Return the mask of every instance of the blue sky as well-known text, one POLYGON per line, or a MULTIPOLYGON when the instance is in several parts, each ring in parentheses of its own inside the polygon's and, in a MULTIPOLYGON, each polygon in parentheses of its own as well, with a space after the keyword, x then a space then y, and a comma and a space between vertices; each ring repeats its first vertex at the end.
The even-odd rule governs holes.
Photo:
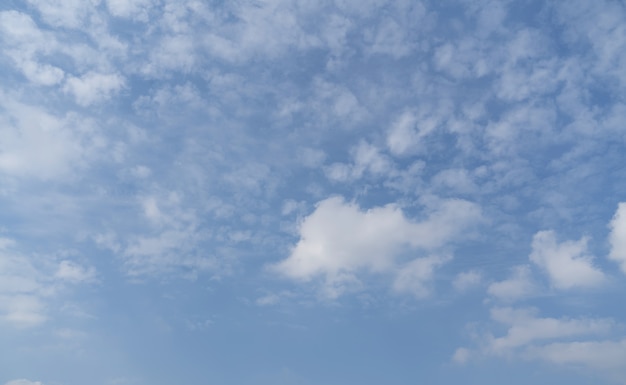
POLYGON ((439 384, 626 384, 626 93, 626 8, 621 1, 428 1, 340 0, 336 1, 10 0, 0 6, 0 385, 160 385, 181 384, 250 385, 439 384))

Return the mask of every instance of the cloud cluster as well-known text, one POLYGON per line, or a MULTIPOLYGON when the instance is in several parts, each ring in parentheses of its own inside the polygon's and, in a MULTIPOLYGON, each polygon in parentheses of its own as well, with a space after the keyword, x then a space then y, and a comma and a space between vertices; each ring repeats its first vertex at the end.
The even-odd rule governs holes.
MULTIPOLYGON (((559 365, 585 367, 602 373, 607 377, 622 381, 625 373, 623 364, 626 354, 626 339, 612 339, 611 337, 623 327, 611 319, 580 317, 582 318, 561 318, 541 317, 537 315, 537 308, 514 308, 506 307, 491 309, 491 319, 506 329, 505 334, 498 336, 488 334, 482 337, 481 353, 501 357, 517 357, 527 360, 537 360, 559 365)), ((464 363, 476 353, 466 348, 458 348, 452 359, 458 363, 464 363)))
POLYGON ((300 225, 299 233, 300 239, 288 258, 273 266, 274 270, 292 279, 306 282, 316 277, 324 278, 325 285, 341 284, 346 281, 354 281, 358 272, 381 273, 391 273, 395 275, 393 287, 396 291, 412 293, 418 297, 426 296, 428 292, 426 285, 432 279, 435 268, 450 260, 449 256, 418 256, 435 252, 455 241, 461 232, 480 221, 481 215, 479 207, 469 202, 461 200, 442 201, 421 223, 406 218, 399 206, 391 205, 362 210, 354 203, 346 202, 340 197, 332 197, 318 203, 314 212, 305 218, 300 225))
POLYGON ((75 261, 51 256, 23 255, 19 250, 16 242, 6 238, 0 238, 0 322, 12 327, 21 328, 35 327, 44 323, 49 317, 49 307, 53 303, 60 293, 75 285, 96 283, 96 273, 93 268, 84 266, 75 261))
MULTIPOLYGON (((611 377, 620 378, 625 374, 623 363, 626 356, 626 341, 622 332, 623 326, 613 319, 585 317, 573 318, 563 317, 559 318, 539 317, 537 308, 493 306, 490 313, 492 321, 506 328, 506 333, 498 337, 490 333, 477 337, 479 349, 458 348, 453 357, 454 362, 465 363, 476 354, 513 357, 531 360, 539 360, 555 364, 581 366, 600 371, 611 377)), ((534 267, 546 275, 551 288, 558 291, 587 290, 603 286, 608 280, 607 274, 598 268, 587 252, 588 238, 583 238, 577 241, 558 242, 554 231, 540 231, 533 236, 529 260, 534 265, 519 265, 513 268, 509 278, 491 283, 487 290, 492 299, 500 302, 513 303, 546 293, 546 289, 534 274, 534 267)), ((614 216, 609 225, 611 250, 607 258, 614 260, 621 266, 619 251, 624 237, 621 220, 624 203, 620 203, 614 216)))
POLYGON ((611 232, 609 238, 609 240, 611 247, 609 258, 617 263, 620 267, 623 273, 626 274, 626 203, 620 203, 616 212, 610 224, 611 232))

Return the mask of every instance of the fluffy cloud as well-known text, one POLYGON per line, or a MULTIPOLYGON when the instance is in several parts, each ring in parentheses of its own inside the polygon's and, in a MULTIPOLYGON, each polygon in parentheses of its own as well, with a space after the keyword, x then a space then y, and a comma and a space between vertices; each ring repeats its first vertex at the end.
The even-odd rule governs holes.
POLYGON ((95 11, 95 7, 101 0, 88 0, 86 1, 80 0, 26 0, 38 10, 45 21, 49 24, 62 27, 75 28, 80 27, 88 19, 88 15, 95 11))
POLYGON ((52 115, 40 108, 8 100, 8 96, 0 94, 0 104, 6 109, 4 114, 0 114, 0 121, 4 128, 0 132, 0 172, 13 176, 22 177, 34 177, 42 179, 51 179, 69 175, 78 167, 84 166, 88 150, 103 144, 96 132, 90 131, 90 123, 82 122, 74 116, 69 116, 64 118, 52 115), (77 126, 83 124, 82 128, 77 126))
POLYGON ((89 283, 94 281, 96 276, 95 268, 86 268, 72 261, 68 260, 62 260, 59 265, 55 277, 63 281, 74 283, 89 283))
POLYGON ((611 248, 609 256, 610 259, 618 263, 622 271, 626 274, 626 203, 619 203, 618 208, 609 226, 611 230, 609 237, 609 240, 611 248))
POLYGON ((475 287, 481 283, 483 279, 483 275, 479 272, 475 270, 469 270, 471 271, 463 272, 458 274, 453 281, 453 286, 456 290, 460 292, 464 292, 474 287, 475 287))
POLYGON ((618 380, 622 380, 626 374, 626 368, 624 368, 624 362, 626 362, 626 338, 616 341, 611 340, 591 341, 557 342, 538 347, 532 347, 527 350, 526 356, 559 365, 580 366, 585 366, 599 371, 606 374, 613 375, 618 380))
POLYGON ((340 276, 342 281, 355 279, 354 273, 360 270, 378 273, 394 271, 396 275, 394 288, 399 291, 408 291, 422 297, 426 290, 421 284, 430 279, 434 268, 447 261, 449 257, 428 257, 414 260, 403 266, 399 264, 399 258, 414 255, 417 250, 434 250, 452 241, 464 228, 480 219, 480 209, 470 202, 459 200, 442 201, 440 205, 424 222, 414 222, 406 218, 401 209, 394 204, 362 211, 355 203, 348 203, 339 197, 332 197, 318 203, 314 212, 304 219, 300 227, 300 239, 288 258, 273 266, 274 270, 292 279, 303 281, 308 281, 317 276, 322 276, 333 282, 340 276))
POLYGON ((375 176, 388 176, 393 167, 392 163, 387 157, 380 153, 378 148, 363 141, 352 150, 352 155, 354 159, 353 164, 336 163, 327 168, 326 173, 331 180, 342 181, 342 182, 355 180, 361 178, 365 173, 375 176))
POLYGON ((393 289, 401 293, 407 293, 411 294, 417 298, 424 298, 429 296, 431 292, 430 283, 434 276, 435 269, 450 261, 453 258, 449 256, 428 256, 430 257, 418 258, 408 263, 400 268, 393 283, 393 289))
POLYGON ((386 140, 389 151, 396 156, 404 156, 417 154, 421 154, 429 150, 426 145, 427 139, 445 126, 449 119, 453 116, 454 106, 447 97, 440 97, 431 102, 420 104, 419 107, 407 109, 394 119, 391 124, 386 133, 386 140))
POLYGON ((82 106, 88 106, 108 99, 121 89, 124 85, 124 78, 117 74, 105 74, 90 72, 80 77, 71 77, 67 79, 64 90, 74 96, 77 103, 82 106))
POLYGON ((507 301, 513 301, 531 296, 537 292, 537 288, 532 279, 531 272, 529 266, 517 266, 512 269, 512 274, 508 279, 490 284, 487 291, 492 296, 500 300, 507 301))
POLYGON ((26 78, 35 84, 47 86, 55 85, 62 81, 64 75, 64 71, 56 66, 40 62, 38 57, 42 54, 46 54, 58 46, 54 35, 41 31, 29 15, 14 11, 0 12, 0 36, 2 36, 6 47, 4 53, 12 59, 16 68, 22 72, 26 78))
POLYGON ((567 241, 559 244, 553 231, 540 231, 533 237, 532 248, 532 252, 529 257, 531 261, 544 270, 548 275, 551 283, 555 288, 563 290, 581 287, 592 287, 601 284, 605 281, 605 275, 592 264, 592 257, 587 254, 587 239, 583 238, 578 241, 567 241))

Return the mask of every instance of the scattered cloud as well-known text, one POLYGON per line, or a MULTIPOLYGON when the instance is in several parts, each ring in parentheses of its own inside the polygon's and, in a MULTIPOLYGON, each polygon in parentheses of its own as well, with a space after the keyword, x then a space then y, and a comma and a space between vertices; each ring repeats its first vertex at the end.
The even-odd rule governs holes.
POLYGON ((377 273, 389 272, 399 268, 394 286, 397 291, 409 291, 422 297, 426 290, 421 284, 431 278, 433 269, 449 259, 448 257, 427 257, 413 260, 403 267, 399 261, 414 253, 435 250, 455 240, 464 229, 480 220, 480 209, 475 204, 460 200, 443 201, 424 222, 414 222, 406 218, 401 209, 395 205, 377 207, 363 211, 354 203, 345 202, 341 197, 332 197, 317 203, 315 211, 304 219, 300 226, 300 239, 288 258, 273 266, 273 270, 292 279, 306 282, 315 277, 323 276, 330 281, 338 279, 342 281, 356 279, 355 274, 361 270, 377 273))
POLYGON ((430 297, 432 289, 430 288, 435 272, 437 268, 452 260, 452 256, 429 256, 431 257, 417 258, 400 268, 393 283, 393 289, 398 292, 411 294, 415 297, 420 299, 430 297))
POLYGON ((589 368, 597 371, 606 377, 618 379, 624 374, 623 361, 626 356, 626 346, 623 338, 613 336, 622 328, 611 318, 590 318, 586 317, 572 318, 565 317, 557 318, 538 316, 538 310, 534 308, 525 308, 498 307, 490 309, 491 319, 501 326, 506 328, 505 334, 498 336, 488 334, 478 337, 479 351, 462 347, 456 350, 453 356, 453 362, 464 364, 477 356, 489 355, 530 360, 537 360, 553 364, 589 368))
POLYGON ((592 257, 587 254, 587 239, 583 238, 578 241, 567 241, 560 244, 556 241, 556 234, 552 231, 540 231, 533 237, 532 248, 532 252, 529 257, 531 261, 544 270, 548 274, 551 284, 556 288, 562 290, 577 288, 583 288, 597 286, 606 281, 604 274, 592 264, 592 257))
POLYGON ((471 271, 462 272, 456 275, 452 283, 455 290, 459 292, 465 292, 481 284, 483 280, 483 275, 481 272, 474 270, 469 270, 471 271))
POLYGON ((4 384, 7 385, 44 385, 40 382, 36 381, 32 381, 24 379, 15 379, 17 380, 12 380, 4 384))
POLYGON ((537 317, 537 310, 524 308, 520 309, 506 307, 508 308, 495 308, 491 310, 491 319, 507 327, 507 333, 503 336, 490 338, 488 349, 497 355, 515 349, 544 341, 576 337, 582 337, 607 334, 615 327, 615 323, 608 319, 589 319, 545 318, 537 317))
POLYGON ((537 293, 538 289, 532 278, 530 267, 526 265, 513 267, 510 278, 500 281, 494 282, 489 285, 487 290, 488 294, 500 300, 510 302, 529 297, 537 293))
MULTIPOLYGON (((607 214, 626 192, 624 168, 626 60, 626 6, 611 0, 537 3, 528 8, 520 1, 471 0, 452 6, 434 1, 356 0, 292 2, 285 0, 221 2, 158 0, 26 0, 7 2, 0 14, 0 285, 0 322, 21 348, 40 338, 71 339, 90 328, 70 324, 64 316, 93 326, 100 318, 99 309, 84 310, 70 298, 87 285, 104 285, 102 303, 116 303, 126 291, 145 290, 146 302, 159 306, 172 277, 188 279, 174 289, 191 302, 154 309, 159 324, 173 334, 177 323, 188 332, 221 325, 241 298, 253 311, 274 317, 301 317, 293 306, 314 306, 283 286, 297 284, 327 299, 355 294, 332 309, 355 303, 371 306, 383 296, 396 295, 388 306, 435 299, 441 286, 455 291, 441 311, 451 320, 462 314, 475 317, 473 298, 461 293, 484 294, 491 312, 468 322, 493 332, 475 333, 477 347, 459 347, 452 360, 469 364, 475 355, 497 360, 503 357, 613 373, 625 379, 623 315, 593 295, 619 296, 624 280, 612 279, 617 269, 626 274, 626 202, 619 203, 606 232, 607 214), (214 319, 186 314, 208 290, 216 290, 214 319), (586 315, 566 316, 582 302, 586 315), (548 316, 531 306, 541 306, 554 302, 548 316), (36 328, 36 333, 10 333, 16 328, 36 328), (232 269, 233 278, 220 280, 220 271, 232 269), (108 288, 126 280, 138 285, 108 288), (113 258, 94 261, 108 251, 113 258), (598 240, 607 239, 608 253, 598 240)), ((231 327, 260 327, 255 316, 231 327)), ((28 380, 14 380, 4 385, 42 385, 28 380)), ((97 329, 114 334, 115 322, 97 329)), ((152 317, 144 307, 136 309, 138 316, 152 317)))
POLYGON ((34 255, 30 256, 20 253, 17 242, 5 240, 0 250, 0 321, 16 328, 28 328, 41 325, 49 319, 50 314, 49 307, 66 285, 93 283, 96 273, 92 267, 85 267, 73 261, 67 260, 58 261, 55 257, 47 257, 34 255))
POLYGON ((70 176, 76 171, 89 166, 89 160, 97 155, 91 152, 106 147, 106 141, 100 134, 94 123, 73 114, 62 116, 55 115, 38 106, 22 103, 5 94, 0 94, 0 106, 4 109, 4 113, 0 115, 0 121, 4 127, 0 134, 0 173, 19 178, 28 177, 33 177, 44 180, 58 179, 70 176))
POLYGON ((609 237, 610 246, 611 246, 609 258, 617 263, 621 267, 622 272, 626 274, 626 203, 621 202, 618 206, 617 210, 609 225, 611 231, 609 237))
POLYGON ((104 74, 91 72, 79 77, 69 77, 63 89, 74 96, 77 103, 82 106, 88 106, 111 98, 114 94, 122 89, 124 85, 124 78, 117 74, 104 74))
POLYGON ((530 347, 526 352, 526 357, 537 359, 554 364, 572 366, 583 366, 597 371, 614 378, 619 381, 623 379, 626 373, 623 364, 626 359, 626 339, 619 340, 582 341, 566 342, 557 342, 538 347, 530 347))

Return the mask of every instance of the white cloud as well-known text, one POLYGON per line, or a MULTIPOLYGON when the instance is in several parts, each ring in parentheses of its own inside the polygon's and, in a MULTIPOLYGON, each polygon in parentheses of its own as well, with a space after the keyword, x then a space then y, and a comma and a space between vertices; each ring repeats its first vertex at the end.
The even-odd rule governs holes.
POLYGON ((324 162, 326 158, 325 152, 319 149, 305 148, 301 148, 298 152, 297 157, 304 167, 311 168, 316 168, 321 166, 324 162))
POLYGON ((353 160, 352 164, 335 163, 327 167, 325 171, 329 179, 343 182, 355 180, 363 177, 366 173, 375 176, 384 176, 389 177, 393 169, 393 164, 390 159, 382 154, 377 147, 366 142, 362 141, 356 147, 351 150, 353 160))
POLYGON ((583 317, 576 318, 560 317, 562 318, 539 317, 535 308, 514 308, 506 307, 491 309, 491 319, 506 328, 506 332, 500 336, 495 336, 489 333, 478 338, 480 347, 477 351, 466 348, 458 348, 453 357, 453 361, 462 364, 477 355, 488 355, 529 360, 536 360, 569 367, 585 367, 595 370, 607 377, 623 380, 626 369, 623 364, 626 360, 626 342, 624 338, 611 339, 610 335, 623 328, 612 319, 583 317))
POLYGON ((626 375, 626 368, 624 364, 626 361, 626 338, 618 341, 607 340, 591 341, 558 342, 529 348, 525 353, 528 358, 538 359, 555 364, 564 365, 582 365, 597 370, 610 376, 614 374, 615 378, 623 381, 626 375))
POLYGON ((513 301, 531 296, 537 292, 537 289, 531 278, 531 272, 529 266, 517 266, 512 269, 512 273, 510 278, 490 284, 487 291, 492 296, 500 300, 507 301, 513 301))
POLYGON ((274 305, 280 302, 281 298, 279 295, 275 294, 267 294, 267 295, 257 298, 255 302, 257 306, 269 306, 274 305))
POLYGON ((413 295, 417 298, 427 298, 431 293, 431 282, 434 277, 435 269, 450 261, 453 257, 449 256, 428 256, 430 257, 418 258, 408 263, 404 266, 400 268, 393 283, 394 290, 401 293, 408 293, 413 295))
POLYGON ((503 353, 510 350, 549 340, 607 334, 616 326, 611 319, 594 319, 584 318, 578 319, 558 318, 541 318, 536 316, 537 311, 533 309, 518 309, 506 307, 508 308, 496 308, 491 310, 491 319, 508 327, 506 335, 490 339, 489 348, 493 353, 503 353))
POLYGON ((611 230, 609 237, 609 240, 611 248, 609 256, 610 259, 618 263, 623 273, 626 273, 626 202, 620 202, 616 211, 616 212, 609 225, 611 230))
POLYGON ((466 348, 461 347, 456 349, 454 355, 453 353, 452 361, 455 363, 460 364, 464 364, 470 360, 472 353, 472 351, 466 348))
POLYGON ((476 192, 478 188, 473 179, 473 177, 466 169, 448 169, 440 172, 432 178, 432 184, 442 191, 455 192, 462 194, 467 194, 476 192))
MULTIPOLYGON (((486 128, 485 139, 490 149, 494 154, 509 157, 523 148, 520 144, 525 142, 525 137, 539 133, 549 139, 556 126, 555 121, 557 117, 556 111, 548 106, 535 103, 526 103, 524 104, 519 104, 514 108, 503 115, 501 119, 489 123, 486 128)), ((538 140, 537 144, 542 143, 538 140)))
MULTIPOLYGON (((134 278, 155 277, 165 274, 179 274, 185 278, 195 279, 198 273, 209 271, 215 271, 219 265, 215 257, 198 247, 200 243, 210 238, 210 232, 198 230, 198 221, 195 210, 186 208, 185 203, 182 196, 176 192, 161 192, 163 193, 141 197, 136 201, 150 226, 135 234, 120 235, 111 232, 94 236, 94 240, 100 247, 108 249, 121 257, 127 275, 134 278)), ((233 237, 242 234, 232 233, 233 237)))
POLYGON ((154 5, 152 0, 107 0, 106 2, 110 13, 116 17, 131 18, 143 21, 147 20, 149 11, 154 5))
POLYGON ((44 385, 40 382, 36 381, 32 381, 25 379, 15 379, 17 380, 12 380, 4 384, 7 385, 44 385))
POLYGON ((493 69, 497 60, 497 56, 492 53, 488 55, 484 52, 484 48, 480 41, 471 38, 467 38, 455 43, 445 43, 436 49, 433 58, 434 64, 437 69, 446 73, 454 78, 458 79, 483 76, 493 69))
POLYGON ((6 43, 5 53, 12 58, 16 68, 21 71, 28 80, 38 85, 51 86, 60 83, 64 77, 64 71, 56 66, 41 62, 38 56, 48 53, 52 50, 57 47, 57 42, 53 34, 41 31, 29 15, 14 11, 0 12, 0 31, 6 43))
POLYGON ((64 77, 64 71, 57 67, 47 64, 43 64, 28 60, 18 64, 21 68, 25 76, 31 81, 37 84, 48 86, 54 85, 60 83, 64 77))
POLYGON ((80 77, 69 77, 63 87, 64 91, 70 93, 74 96, 77 103, 82 106, 89 106, 95 103, 105 101, 111 97, 124 87, 125 81, 123 77, 117 74, 106 74, 89 72, 80 77))
POLYGON ((424 222, 415 222, 408 220, 400 208, 392 204, 363 211, 355 203, 346 203, 341 197, 332 197, 318 203, 314 212, 303 220, 300 226, 300 239, 288 258, 273 266, 274 270, 292 279, 303 281, 308 281, 315 277, 322 276, 329 282, 336 283, 338 279, 342 287, 349 281, 351 286, 356 283, 354 274, 361 270, 380 273, 393 271, 397 274, 395 288, 400 291, 410 291, 419 296, 426 292, 422 284, 430 279, 433 269, 448 259, 441 257, 429 257, 415 260, 404 266, 398 264, 397 258, 417 250, 433 250, 455 240, 461 231, 480 219, 480 209, 470 202, 459 200, 441 201, 438 206, 424 222), (413 285, 410 279, 418 278, 413 285))
POLYGON ((593 287, 602 284, 605 280, 605 276, 601 271, 594 267, 592 262, 593 258, 587 254, 587 239, 583 238, 578 241, 566 241, 559 244, 553 231, 542 231, 535 234, 532 243, 532 252, 529 257, 532 262, 543 269, 548 275, 551 283, 555 288, 563 290, 581 287, 593 287))
POLYGON ((9 95, 0 95, 0 103, 6 112, 0 115, 0 123, 4 127, 0 132, 0 172, 16 177, 33 177, 47 180, 71 175, 75 170, 86 166, 88 158, 97 154, 90 151, 105 145, 104 141, 95 130, 90 122, 82 120, 75 116, 60 117, 51 114, 38 107, 27 105, 11 99, 9 95))
POLYGON ((393 121, 387 133, 387 145, 390 151, 393 155, 400 156, 422 152, 425 150, 424 139, 445 123, 452 114, 451 105, 445 102, 435 105, 426 105, 421 107, 415 111, 409 110, 405 111, 393 121))
POLYGON ((310 104, 318 115, 317 119, 328 120, 328 124, 338 125, 343 128, 352 128, 358 123, 364 121, 367 115, 367 111, 353 92, 344 85, 327 81, 321 78, 317 78, 313 83, 313 97, 310 104))
POLYGON ((88 18, 87 16, 95 11, 95 7, 101 0, 26 0, 37 9, 48 24, 55 26, 73 28, 77 28, 83 25, 88 18))
POLYGON ((176 34, 174 35, 164 36, 158 44, 151 52, 149 61, 142 67, 142 72, 149 75, 157 77, 165 76, 165 72, 170 71, 180 71, 186 73, 191 72, 197 60, 197 54, 193 36, 182 34, 176 34))
POLYGON ((35 295, 30 295, 16 294, 14 295, 0 295, 0 319, 17 328, 28 328, 37 326, 45 322, 48 318, 46 314, 47 310, 41 298, 35 295))
POLYGON ((31 60, 38 54, 43 53, 48 53, 52 50, 57 47, 57 42, 53 34, 43 31, 39 28, 30 15, 16 11, 11 10, 0 12, 0 30, 6 44, 10 49, 6 52, 18 63, 31 60))
POLYGON ((86 268, 75 262, 67 260, 57 262, 55 257, 30 256, 21 254, 17 248, 17 242, 11 242, 5 247, 0 249, 0 320, 14 327, 21 328, 35 327, 44 323, 50 318, 50 305, 64 288, 69 284, 87 283, 92 282, 95 276, 95 270, 91 268, 86 268))
POLYGON ((420 134, 416 132, 415 127, 417 120, 415 114, 408 111, 402 114, 393 124, 389 132, 387 139, 387 144, 391 152, 395 155, 402 155, 409 151, 415 144, 419 140, 420 134))
POLYGON ((465 292, 468 290, 481 284, 483 277, 481 273, 475 270, 472 270, 464 272, 458 274, 453 281, 453 286, 457 291, 461 292, 465 292))
POLYGON ((316 3, 294 3, 282 0, 275 1, 263 0, 253 4, 249 3, 237 3, 228 10, 235 15, 237 22, 231 24, 226 28, 218 28, 205 36, 205 41, 207 48, 212 54, 225 60, 239 62, 247 60, 251 57, 261 56, 269 58, 277 58, 292 49, 304 49, 321 46, 321 41, 317 36, 307 33, 301 24, 303 23, 302 16, 314 17, 319 7, 316 3))
POLYGON ((63 281, 73 283, 87 283, 95 281, 96 273, 94 267, 86 268, 72 261, 68 260, 64 260, 60 262, 55 277, 63 281))
POLYGON ((370 52, 374 54, 387 54, 392 56, 397 59, 409 55, 412 51, 412 45, 410 39, 407 39, 406 30, 393 19, 385 19, 378 27, 375 31, 369 32, 373 35, 371 46, 368 47, 370 52))

